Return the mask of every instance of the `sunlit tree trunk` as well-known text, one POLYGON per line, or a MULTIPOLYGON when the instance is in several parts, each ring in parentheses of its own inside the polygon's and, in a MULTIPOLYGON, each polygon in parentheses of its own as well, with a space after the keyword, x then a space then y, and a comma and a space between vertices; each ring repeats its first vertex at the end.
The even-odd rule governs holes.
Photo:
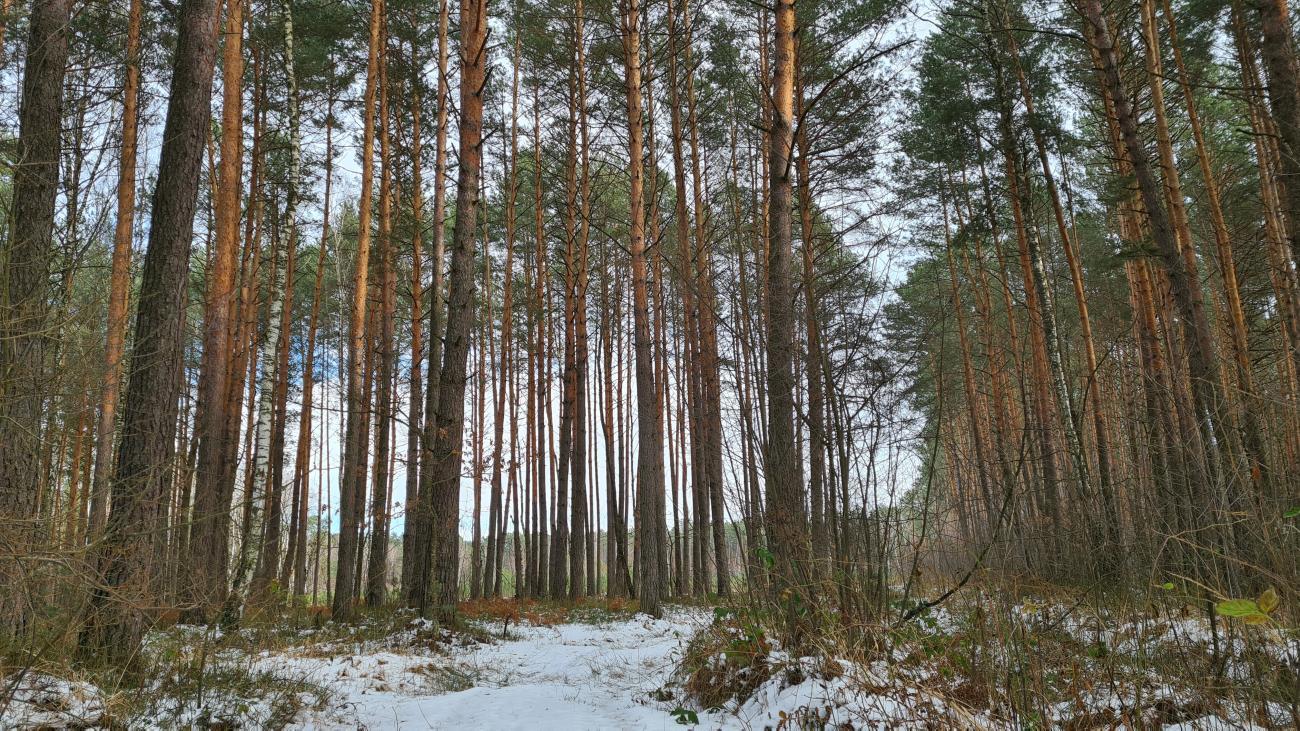
MULTIPOLYGON (((138 101, 140 82, 140 40, 143 0, 131 0, 129 7, 126 53, 124 68, 122 113, 122 133, 116 197, 116 221, 110 279, 104 369, 95 445, 95 460, 90 502, 89 534, 93 537, 101 532, 107 518, 108 496, 107 492, 121 383, 121 367, 125 346, 130 278, 130 263, 135 212, 138 121, 138 101)), ((4 35, 0 26, 0 41, 4 35)))
POLYGON ((363 371, 366 343, 366 324, 371 236, 373 168, 376 98, 384 0, 371 0, 369 46, 363 108, 362 168, 358 214, 358 238, 348 330, 346 422, 339 493, 341 517, 338 544, 338 556, 332 614, 335 619, 346 620, 353 616, 353 589, 359 569, 357 558, 361 517, 356 507, 359 498, 364 499, 363 477, 368 449, 368 431, 365 425, 367 407, 363 371))
POLYGON ((786 637, 796 647, 803 638, 801 610, 812 597, 807 596, 810 550, 804 494, 797 456, 794 426, 794 308, 791 217, 793 177, 794 103, 797 33, 794 0, 777 0, 775 15, 775 39, 771 86, 770 155, 768 174, 770 210, 767 261, 767 363, 768 437, 765 455, 764 475, 768 510, 766 516, 774 582, 774 599, 783 607, 786 637))
POLYGON ((388 77, 388 60, 389 48, 386 18, 381 32, 383 37, 379 71, 379 97, 381 166, 378 263, 379 267, 380 297, 376 385, 377 406, 375 416, 377 421, 371 509, 371 538, 367 566, 365 600, 368 606, 380 606, 386 601, 388 577, 388 547, 390 482, 392 474, 389 464, 394 447, 393 441, 394 421, 393 395, 395 368, 395 328, 396 286, 395 255, 392 238, 395 191, 392 150, 391 105, 388 77))
POLYGON ((231 0, 227 3, 222 60, 222 103, 220 161, 216 176, 214 250, 207 278, 202 367, 200 375, 200 420, 196 430, 199 444, 191 544, 193 619, 203 620, 224 601, 226 585, 224 549, 227 541, 220 533, 228 527, 223 515, 228 509, 232 486, 227 484, 230 422, 238 419, 238 407, 230 411, 232 314, 238 317, 235 283, 235 261, 239 251, 243 142, 243 0, 231 0))

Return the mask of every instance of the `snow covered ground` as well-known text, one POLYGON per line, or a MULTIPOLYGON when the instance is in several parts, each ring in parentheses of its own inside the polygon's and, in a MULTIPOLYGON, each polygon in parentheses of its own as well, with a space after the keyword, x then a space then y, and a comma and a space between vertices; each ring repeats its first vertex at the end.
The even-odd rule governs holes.
MULTIPOLYGON (((924 695, 919 689, 898 689, 899 698, 859 693, 860 677, 814 678, 791 684, 779 673, 759 685, 752 696, 716 709, 695 708, 685 699, 675 674, 690 637, 713 620, 712 612, 674 607, 660 620, 643 616, 545 625, 509 625, 505 639, 478 640, 441 634, 421 620, 412 620, 406 629, 381 639, 358 642, 306 642, 301 646, 247 656, 231 650, 220 651, 211 663, 240 668, 250 678, 275 681, 280 690, 259 698, 238 698, 209 691, 203 699, 164 703, 148 714, 130 719, 126 726, 163 728, 220 723, 249 728, 277 725, 316 729, 514 729, 534 731, 600 729, 724 729, 799 728, 795 720, 852 724, 848 728, 922 728, 909 709, 924 695), (300 694, 291 718, 284 718, 284 694, 300 694)), ((0 718, 0 728, 91 727, 111 718, 104 710, 109 703, 94 686, 32 672, 25 680, 24 689, 0 718)), ((491 634, 501 635, 501 624, 484 627, 491 634)))
MULTIPOLYGON (((862 661, 793 659, 766 645, 751 684, 734 675, 733 698, 707 709, 687 699, 681 669, 691 638, 715 621, 715 613, 700 609, 670 608, 664 619, 605 612, 572 612, 567 622, 553 625, 478 620, 477 631, 451 635, 422 620, 399 614, 387 625, 285 631, 275 650, 249 650, 258 643, 223 640, 201 628, 177 628, 151 638, 149 653, 172 657, 177 669, 202 663, 199 686, 182 668, 154 678, 148 693, 102 690, 89 682, 35 671, 9 676, 0 687, 0 729, 122 726, 128 728, 495 729, 722 729, 1013 729, 1023 724, 960 691, 963 683, 917 655, 915 639, 894 647, 878 660, 862 661), (122 702, 128 692, 148 699, 122 702)), ((1225 706, 1203 707, 1199 700, 1152 678, 1152 687, 1134 698, 1130 689, 1098 683, 1094 690, 1048 711, 1053 728, 1115 728, 1119 718, 1151 718, 1139 726, 1173 729, 1267 729, 1288 727, 1291 715, 1277 704, 1251 722, 1225 706), (1173 724, 1154 720, 1175 716, 1173 724)), ((962 630, 948 612, 940 609, 924 631, 936 638, 957 636, 962 630)), ((730 651, 705 650, 704 661, 726 669, 730 651)), ((1046 615, 1038 608, 1017 615, 1031 628, 1046 615)), ((721 624, 712 629, 726 640, 734 630, 721 624)), ((697 668, 702 658, 697 645, 691 658, 697 668)), ((1081 622, 1078 633, 1097 631, 1081 622)), ((1111 638, 1118 646, 1128 635, 1111 638)))
POLYGON ((680 728, 664 703, 651 696, 671 675, 684 641, 712 616, 678 609, 661 621, 644 617, 607 623, 509 627, 507 640, 457 645, 449 654, 402 654, 386 651, 325 657, 271 655, 260 662, 331 689, 335 695, 325 708, 303 713, 297 721, 311 728, 424 729, 643 729, 680 728))
POLYGON ((329 689, 335 694, 326 707, 301 713, 295 722, 305 727, 324 729, 489 729, 528 731, 603 729, 732 729, 799 728, 797 720, 838 728, 933 728, 936 718, 967 720, 966 728, 985 726, 978 718, 947 707, 918 688, 895 688, 898 696, 861 693, 863 677, 849 672, 830 680, 813 677, 791 684, 779 673, 763 683, 749 699, 716 710, 691 708, 673 677, 688 640, 714 617, 711 613, 674 608, 661 621, 645 617, 593 624, 578 623, 510 628, 508 641, 461 644, 445 655, 402 654, 386 650, 328 657, 273 654, 260 659, 259 665, 329 689))

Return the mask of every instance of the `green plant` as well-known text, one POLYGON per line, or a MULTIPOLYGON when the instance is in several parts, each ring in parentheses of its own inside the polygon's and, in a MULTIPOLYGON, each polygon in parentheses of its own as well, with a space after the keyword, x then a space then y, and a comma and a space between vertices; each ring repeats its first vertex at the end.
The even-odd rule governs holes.
POLYGON ((1215 604, 1215 613, 1221 616, 1238 619, 1247 624, 1255 625, 1268 623, 1271 619, 1271 613, 1280 605, 1280 598, 1276 591, 1270 587, 1255 599, 1240 598, 1223 600, 1215 604))
POLYGON ((678 725, 699 725, 698 713, 692 710, 679 706, 669 713, 674 716, 675 720, 678 725))

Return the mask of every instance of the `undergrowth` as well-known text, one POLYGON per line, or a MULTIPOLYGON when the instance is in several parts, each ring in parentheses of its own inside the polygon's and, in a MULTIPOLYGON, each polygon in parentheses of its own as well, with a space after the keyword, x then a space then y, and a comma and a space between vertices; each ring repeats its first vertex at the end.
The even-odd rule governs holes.
POLYGON ((674 677, 691 709, 732 711, 770 701, 770 696, 804 683, 800 692, 826 696, 779 720, 788 728, 818 728, 832 720, 821 708, 842 701, 856 709, 833 718, 869 720, 873 711, 902 713, 914 723, 1025 729, 1157 728, 1211 716, 1236 726, 1252 724, 1265 728, 1300 728, 1300 632, 1280 614, 1250 623, 1223 616, 1211 618, 1206 607, 1189 604, 1167 588, 1139 598, 1085 594, 1039 586, 1032 588, 989 584, 968 587, 935 607, 895 596, 876 617, 851 617, 824 610, 807 617, 814 641, 803 643, 795 658, 782 651, 778 614, 760 608, 718 609, 714 622, 690 640, 674 677))
POLYGON ((773 666, 770 662, 772 646, 760 614, 757 610, 717 608, 713 622, 693 636, 686 645, 680 667, 681 684, 688 697, 705 710, 720 708, 733 701, 745 699, 773 674, 773 666))

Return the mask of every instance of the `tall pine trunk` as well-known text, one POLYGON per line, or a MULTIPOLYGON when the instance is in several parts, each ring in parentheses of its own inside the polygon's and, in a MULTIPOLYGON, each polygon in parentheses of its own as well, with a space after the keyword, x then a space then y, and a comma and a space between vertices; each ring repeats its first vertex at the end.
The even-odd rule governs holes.
POLYGON ((87 655, 115 664, 124 664, 134 657, 150 620, 145 607, 153 606, 151 594, 158 505, 169 492, 171 471, 158 466, 169 464, 174 456, 179 389, 178 372, 184 323, 184 302, 200 173, 210 117, 211 86, 216 54, 216 0, 185 0, 179 10, 179 31, 143 273, 119 448, 112 483, 112 506, 97 561, 98 582, 91 598, 90 618, 80 641, 87 655))
POLYGON ((460 158, 449 283, 448 308, 443 364, 439 379, 438 409, 433 427, 432 459, 428 476, 423 476, 422 497, 418 512, 420 544, 416 559, 422 563, 413 577, 412 602, 422 615, 435 608, 439 619, 451 620, 455 615, 459 591, 459 546, 458 520, 467 357, 473 317, 474 259, 482 153, 483 96, 487 63, 487 41, 488 19, 485 0, 461 0, 459 12, 461 37, 459 65, 461 69, 459 143, 460 158))
POLYGON ((807 603, 810 550, 804 495, 794 431, 794 299, 792 269, 792 230, 791 226, 794 132, 794 98, 797 34, 794 0, 777 0, 775 11, 775 49, 772 72, 769 165, 769 223, 767 261, 767 360, 768 432, 764 469, 767 503, 767 527, 773 575, 773 598, 783 608, 786 638, 794 648, 802 641, 801 615, 807 603))
MULTIPOLYGON (((1219 385, 1217 355, 1210 326, 1201 302, 1200 282, 1190 279, 1176 235, 1138 127, 1137 116, 1121 81, 1115 44, 1100 0, 1084 0, 1082 7, 1088 27, 1090 44, 1096 49, 1103 92, 1108 96, 1148 220, 1152 237, 1169 283, 1170 290, 1182 326, 1197 421, 1203 447, 1210 465, 1209 483, 1201 488, 1209 493, 1204 496, 1215 512, 1221 515, 1233 504, 1227 485, 1236 481, 1225 479, 1218 446, 1229 444, 1223 422, 1226 417, 1219 385)), ((1222 535, 1223 548, 1231 552, 1234 537, 1222 535)))
POLYGON ((366 344, 366 315, 368 292, 372 211, 373 160, 375 133, 376 93, 384 0, 371 0, 368 55, 363 111, 362 173, 358 217, 358 236, 348 334, 346 387, 347 395, 342 469, 339 492, 341 518, 338 543, 338 556, 332 614, 335 619, 349 619, 354 614, 353 593, 359 570, 358 556, 362 515, 358 505, 364 501, 364 476, 368 446, 366 385, 363 372, 366 344))
POLYGON ((107 520, 108 497, 107 491, 120 393, 122 362, 125 346, 130 278, 130 265, 136 196, 136 173, 138 149, 138 101, 140 82, 140 32, 143 0, 131 0, 129 7, 126 58, 124 69, 122 112, 122 134, 116 198, 117 207, 111 268, 104 369, 98 421, 96 429, 95 460, 91 492, 89 529, 91 536, 98 536, 107 520))
POLYGON ((657 514, 656 496, 662 498, 663 484, 662 453, 662 427, 657 411, 648 293, 644 203, 641 57, 639 24, 641 20, 637 0, 623 0, 621 22, 628 128, 630 225, 628 234, 632 274, 636 395, 638 436, 638 464, 636 529, 639 548, 636 579, 641 611, 656 617, 662 615, 661 602, 665 587, 660 571, 660 534, 657 527, 663 516, 657 514))

